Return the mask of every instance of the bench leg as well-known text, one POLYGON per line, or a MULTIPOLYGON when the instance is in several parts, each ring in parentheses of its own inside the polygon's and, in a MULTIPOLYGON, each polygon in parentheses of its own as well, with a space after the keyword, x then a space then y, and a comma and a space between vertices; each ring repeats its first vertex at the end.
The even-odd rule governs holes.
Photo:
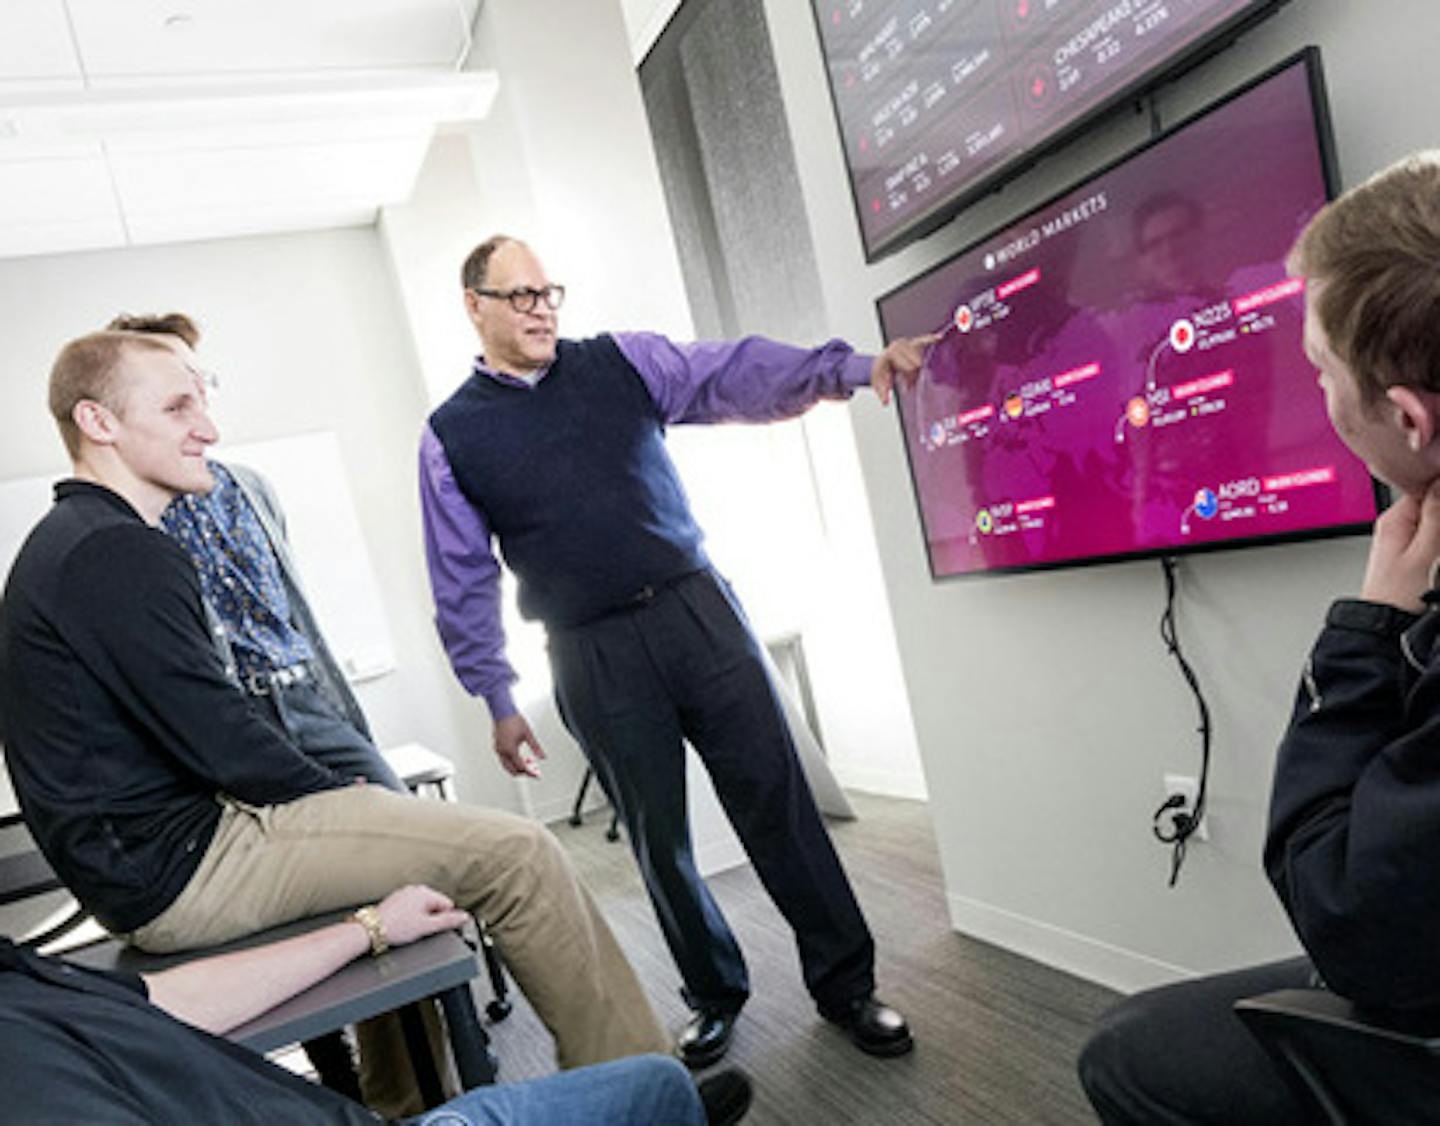
POLYGON ((416 1083, 424 1106, 429 1110, 446 1101, 444 1092, 419 1008, 419 1004, 430 1004, 429 1000, 405 1005, 398 1012, 416 1083))
POLYGON ((447 1025, 452 1049, 462 1085, 467 1090, 477 1086, 494 1084, 498 1071, 498 1063, 489 1043, 489 1038, 479 1020, 468 984, 461 984, 439 994, 447 1025))

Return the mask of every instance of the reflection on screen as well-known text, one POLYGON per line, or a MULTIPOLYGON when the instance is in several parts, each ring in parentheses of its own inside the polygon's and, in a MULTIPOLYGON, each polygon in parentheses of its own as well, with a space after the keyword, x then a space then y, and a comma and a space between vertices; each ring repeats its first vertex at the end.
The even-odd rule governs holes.
POLYGON ((1308 534, 1374 519, 1374 488, 1364 467, 1334 437, 1301 342, 1303 282, 1287 277, 1283 259, 1299 231, 1326 200, 1324 166, 1304 58, 1133 157, 879 301, 886 338, 942 330, 917 387, 901 397, 901 419, 935 576, 1196 548, 1230 540, 1308 534))
POLYGON ((911 228, 1047 140, 1159 71, 1174 57, 1274 0, 813 0, 866 247, 869 254, 898 245, 911 228))

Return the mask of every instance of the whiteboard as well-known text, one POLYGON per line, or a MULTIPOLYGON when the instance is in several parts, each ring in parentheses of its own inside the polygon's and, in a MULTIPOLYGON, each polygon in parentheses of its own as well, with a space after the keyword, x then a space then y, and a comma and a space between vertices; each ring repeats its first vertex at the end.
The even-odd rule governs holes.
MULTIPOLYGON (((373 679, 395 669, 394 646, 378 583, 363 539, 358 516, 344 470, 339 445, 334 432, 319 432, 265 441, 216 447, 217 459, 255 468, 272 482, 285 513, 287 531, 308 600, 331 649, 350 681, 373 679)), ((0 565, 5 576, 30 530, 51 507, 55 478, 47 476, 0 482, 0 565)))

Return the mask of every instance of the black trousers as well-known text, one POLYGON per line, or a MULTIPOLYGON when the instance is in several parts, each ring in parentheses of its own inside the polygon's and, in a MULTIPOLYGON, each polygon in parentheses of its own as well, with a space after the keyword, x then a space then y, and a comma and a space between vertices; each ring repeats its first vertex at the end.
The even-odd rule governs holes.
POLYGON ((749 995, 748 973, 738 943, 694 865, 686 803, 684 741, 691 743, 713 780, 717 795, 770 896, 795 932, 805 984, 822 1009, 836 1008, 873 991, 874 942, 809 791, 757 643, 724 581, 707 570, 683 577, 631 606, 579 627, 551 632, 549 645, 559 710, 625 821, 640 869, 691 1006, 737 1012, 749 995))
POLYGON ((370 739, 354 726, 339 708, 316 684, 309 681, 277 688, 258 699, 264 716, 308 756, 346 778, 361 779, 402 794, 409 792, 370 739))
POLYGON ((1306 1126, 1313 1120, 1291 1095, 1281 1075, 1232 1011, 1235 1001, 1279 989, 1311 987, 1316 976, 1309 959, 1299 958, 1198 979, 1136 994, 1115 1006, 1101 1020, 1079 1059, 1080 1078, 1095 1110, 1105 1126, 1175 1126, 1201 1124, 1216 1126, 1306 1126))

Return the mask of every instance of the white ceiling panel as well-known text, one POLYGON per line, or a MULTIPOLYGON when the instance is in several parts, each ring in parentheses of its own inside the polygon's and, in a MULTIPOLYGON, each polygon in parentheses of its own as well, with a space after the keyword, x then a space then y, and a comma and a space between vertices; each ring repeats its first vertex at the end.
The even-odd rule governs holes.
POLYGON ((408 199, 436 127, 480 120, 488 113, 499 85, 494 74, 461 68, 481 0, 0 0, 0 256, 372 223, 380 206, 408 199))
POLYGON ((226 212, 172 214, 134 217, 130 221, 129 240, 132 245, 158 244, 303 231, 374 224, 377 216, 376 208, 368 204, 331 203, 322 204, 273 204, 226 212))
POLYGON ((132 226, 145 217, 186 214, 216 214, 282 203, 369 204, 371 211, 378 205, 407 199, 431 135, 427 132, 399 141, 371 141, 259 148, 213 149, 164 153, 111 153, 115 186, 132 226))
POLYGON ((16 82, 62 78, 79 79, 80 71, 61 0, 0 0, 0 79, 16 82))
POLYGON ((499 84, 490 72, 442 73, 409 71, 199 83, 46 94, 16 94, 0 100, 0 138, 40 143, 59 138, 195 135, 204 131, 223 138, 235 129, 275 132, 277 139, 298 130, 355 127, 384 130, 427 128, 437 123, 483 119, 492 103, 499 84))
POLYGON ((0 159, 0 256, 18 256, 125 245, 125 230, 110 181, 107 164, 97 144, 82 147, 68 146, 68 151, 55 151, 44 158, 0 159))
POLYGON ((82 219, 100 215, 115 215, 116 206, 105 161, 97 146, 91 153, 39 160, 7 161, 0 165, 0 226, 11 228, 31 223, 55 222, 70 218, 82 219))
POLYGON ((117 249, 131 244, 117 216, 108 218, 72 219, 50 223, 34 222, 18 227, 0 226, 0 258, 36 256, 87 250, 117 249))
POLYGON ((456 64, 466 47, 479 0, 152 0, 68 0, 85 72, 93 79, 123 76, 447 66, 456 64))

